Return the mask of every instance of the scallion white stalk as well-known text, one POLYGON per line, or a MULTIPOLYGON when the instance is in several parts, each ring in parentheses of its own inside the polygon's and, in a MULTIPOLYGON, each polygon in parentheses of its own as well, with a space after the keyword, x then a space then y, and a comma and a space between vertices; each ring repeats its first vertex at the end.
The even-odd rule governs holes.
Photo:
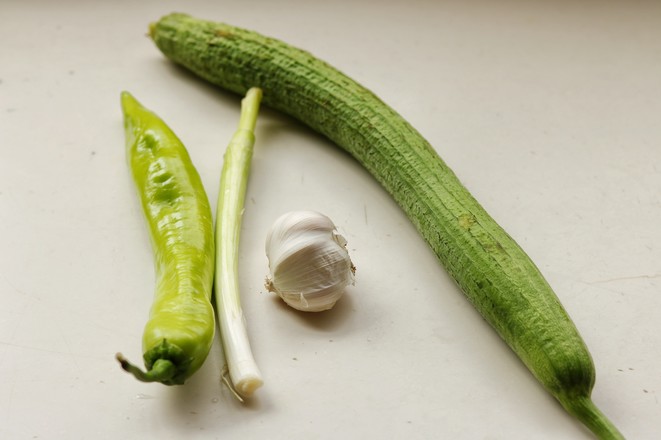
POLYGON ((222 342, 230 378, 234 390, 244 397, 249 397, 264 383, 252 353, 240 300, 238 276, 238 259, 240 230, 249 173, 255 139, 254 130, 262 94, 260 88, 251 88, 241 102, 241 114, 238 128, 225 152, 218 197, 215 231, 216 251, 216 268, 214 281, 216 308, 222 342))

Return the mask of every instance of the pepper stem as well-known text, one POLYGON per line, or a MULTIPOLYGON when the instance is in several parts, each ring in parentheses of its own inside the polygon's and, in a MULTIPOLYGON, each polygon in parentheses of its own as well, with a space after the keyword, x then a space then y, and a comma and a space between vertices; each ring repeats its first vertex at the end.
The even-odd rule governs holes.
POLYGON ((597 436, 601 440, 624 440, 624 436, 604 414, 599 409, 589 397, 580 396, 571 398, 560 399, 561 403, 569 413, 573 415, 597 436))
POLYGON ((120 363, 121 367, 126 371, 133 375, 138 380, 144 382, 164 382, 169 380, 176 374, 176 367, 172 361, 165 359, 159 359, 154 362, 151 369, 145 372, 137 366, 129 362, 121 353, 117 353, 116 358, 120 363))

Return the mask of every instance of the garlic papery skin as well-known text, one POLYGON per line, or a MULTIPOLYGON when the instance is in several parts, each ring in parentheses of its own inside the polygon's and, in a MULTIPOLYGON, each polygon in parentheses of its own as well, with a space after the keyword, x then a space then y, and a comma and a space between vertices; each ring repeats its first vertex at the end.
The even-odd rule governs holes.
POLYGON ((277 294, 290 306, 298 310, 310 312, 317 312, 331 309, 344 293, 346 287, 354 282, 355 268, 349 256, 346 246, 347 240, 338 233, 334 224, 326 215, 313 211, 293 211, 283 215, 274 222, 267 236, 266 243, 266 253, 269 263, 269 274, 266 284, 268 290, 277 294))

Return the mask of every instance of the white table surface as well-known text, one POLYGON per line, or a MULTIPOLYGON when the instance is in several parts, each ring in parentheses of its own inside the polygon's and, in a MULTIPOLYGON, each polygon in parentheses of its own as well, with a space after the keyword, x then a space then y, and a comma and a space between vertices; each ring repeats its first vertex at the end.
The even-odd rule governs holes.
POLYGON ((167 62, 145 35, 148 23, 174 10, 250 28, 309 50, 373 90, 418 128, 488 211, 524 247, 551 283, 590 347, 598 373, 593 398, 630 439, 655 439, 661 430, 661 4, 653 2, 537 1, 188 1, 0 1, 0 439, 431 439, 591 439, 591 435, 563 411, 467 302, 398 207, 367 173, 335 146, 290 119, 266 108, 261 113, 241 240, 241 287, 250 336, 266 384, 249 404, 239 404, 219 381, 222 360, 218 339, 204 367, 183 387, 139 383, 120 369, 113 356, 118 351, 139 362, 141 334, 153 293, 154 273, 147 233, 125 162, 119 94, 124 88, 162 116, 185 142, 215 206, 222 153, 238 121, 239 98, 213 88, 167 62), (268 268, 262 245, 268 228, 277 215, 292 209, 316 209, 329 215, 348 239, 358 281, 331 313, 306 315, 289 310, 262 286, 268 268))

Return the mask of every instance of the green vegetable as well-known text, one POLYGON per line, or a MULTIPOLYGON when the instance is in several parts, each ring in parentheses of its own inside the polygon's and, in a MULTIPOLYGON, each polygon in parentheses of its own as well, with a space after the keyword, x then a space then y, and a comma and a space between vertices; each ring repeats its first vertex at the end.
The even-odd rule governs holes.
POLYGON ((181 384, 201 367, 209 352, 215 332, 214 312, 210 300, 214 270, 214 248, 212 216, 208 200, 200 179, 183 144, 165 123, 156 115, 144 107, 126 91, 121 96, 129 164, 149 228, 154 254, 157 279, 155 297, 144 333, 142 342, 146 372, 131 364, 120 354, 116 355, 124 369, 143 382, 162 382, 167 385, 181 384))
POLYGON ((242 396, 249 397, 263 384, 261 374, 254 360, 250 346, 240 301, 238 274, 238 257, 241 222, 255 137, 254 132, 262 91, 257 88, 251 88, 243 99, 239 126, 225 152, 218 196, 216 226, 216 275, 214 280, 216 307, 225 356, 233 388, 242 396))
POLYGON ((623 437, 608 419, 597 409, 590 398, 595 379, 594 367, 588 350, 558 299, 536 266, 508 234, 488 215, 424 138, 404 119, 372 93, 337 70, 308 53, 271 38, 225 24, 199 20, 183 14, 172 14, 151 25, 150 35, 160 50, 170 59, 218 86, 240 94, 254 86, 264 90, 264 103, 294 117, 334 141, 357 159, 397 201, 472 303, 516 353, 544 387, 571 413, 602 439, 619 439, 623 437))

